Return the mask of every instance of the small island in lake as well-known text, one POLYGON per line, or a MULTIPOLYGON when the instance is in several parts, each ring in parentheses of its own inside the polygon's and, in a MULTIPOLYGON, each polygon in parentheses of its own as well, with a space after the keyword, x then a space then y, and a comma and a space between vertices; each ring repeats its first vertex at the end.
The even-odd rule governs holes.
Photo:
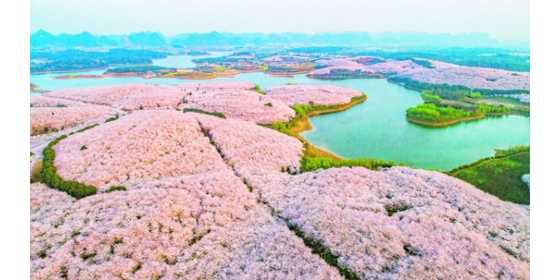
POLYGON ((406 114, 407 120, 412 123, 429 127, 444 127, 466 121, 479 120, 491 116, 498 116, 515 113, 520 114, 529 114, 529 105, 523 104, 512 104, 515 100, 506 98, 502 99, 485 98, 480 92, 460 90, 450 90, 441 90, 423 91, 421 95, 424 102, 414 107, 407 109, 406 114))

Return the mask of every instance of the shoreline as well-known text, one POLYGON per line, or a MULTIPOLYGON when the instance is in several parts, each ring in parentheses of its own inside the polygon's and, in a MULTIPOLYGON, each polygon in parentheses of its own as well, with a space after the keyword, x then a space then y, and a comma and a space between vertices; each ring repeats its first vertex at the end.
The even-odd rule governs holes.
POLYGON ((460 124, 460 123, 484 120, 488 118, 495 118, 513 115, 526 117, 530 118, 530 115, 515 111, 499 114, 495 113, 487 114, 483 114, 452 120, 441 122, 433 122, 416 119, 412 117, 406 116, 407 121, 413 124, 429 128, 442 128, 460 124))
POLYGON ((313 127, 309 119, 312 117, 322 115, 335 113, 347 110, 366 101, 368 97, 364 94, 357 97, 347 103, 335 105, 331 108, 319 109, 308 112, 303 115, 303 117, 294 120, 293 126, 289 130, 289 135, 296 138, 302 142, 304 147, 304 153, 313 157, 325 157, 337 160, 343 160, 344 158, 329 150, 316 146, 312 143, 303 137, 300 133, 306 131, 311 130, 313 127))
POLYGON ((481 120, 485 119, 487 116, 483 114, 482 115, 468 116, 470 117, 461 118, 447 121, 439 122, 433 122, 421 120, 412 117, 406 116, 407 121, 413 124, 425 127, 432 128, 441 128, 456 125, 461 123, 466 122, 481 120))

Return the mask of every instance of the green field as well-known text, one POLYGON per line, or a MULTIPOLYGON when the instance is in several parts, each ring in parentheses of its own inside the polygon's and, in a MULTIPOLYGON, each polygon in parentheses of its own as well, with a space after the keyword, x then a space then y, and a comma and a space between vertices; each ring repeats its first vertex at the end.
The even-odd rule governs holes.
POLYGON ((507 150, 497 150, 494 157, 483 159, 471 164, 457 168, 449 172, 450 175, 459 178, 472 184, 485 192, 492 194, 503 200, 523 204, 530 204, 530 194, 529 189, 521 180, 521 176, 530 172, 530 147, 515 147, 507 150))

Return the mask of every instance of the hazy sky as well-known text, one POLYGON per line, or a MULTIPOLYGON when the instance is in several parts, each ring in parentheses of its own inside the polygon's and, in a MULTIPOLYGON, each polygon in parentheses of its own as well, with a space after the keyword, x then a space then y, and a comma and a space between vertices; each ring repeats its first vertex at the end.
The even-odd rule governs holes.
POLYGON ((348 31, 385 32, 413 31, 436 33, 456 33, 485 32, 500 40, 529 40, 529 0, 335 0, 195 0, 60 0, 31 0, 31 24, 32 32, 43 29, 56 33, 74 33, 84 31, 100 34, 117 34, 141 31, 158 31, 169 35, 187 32, 227 31, 232 32, 323 32, 348 31))

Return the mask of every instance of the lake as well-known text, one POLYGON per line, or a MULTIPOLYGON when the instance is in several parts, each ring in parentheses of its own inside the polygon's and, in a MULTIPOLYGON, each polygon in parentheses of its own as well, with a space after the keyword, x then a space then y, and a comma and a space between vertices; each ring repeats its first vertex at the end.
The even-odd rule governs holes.
POLYGON ((232 53, 230 52, 211 52, 211 53, 204 55, 193 56, 189 55, 177 55, 167 56, 166 58, 153 60, 153 64, 157 66, 167 67, 172 68, 192 68, 197 65, 192 60, 194 59, 215 57, 226 56, 232 53))
MULTIPOLYGON (((330 84, 354 88, 362 91, 369 96, 367 101, 346 111, 310 118, 314 129, 301 134, 312 143, 346 158, 373 158, 389 160, 420 168, 440 170, 447 170, 493 155, 495 148, 506 148, 516 145, 528 145, 530 141, 530 118, 522 116, 507 116, 463 123, 444 128, 426 128, 406 122, 405 109, 422 102, 419 93, 388 82, 384 79, 356 79, 333 81, 309 79, 303 75, 292 77, 276 77, 260 73, 244 73, 232 78, 224 78, 202 81, 194 81, 179 79, 144 79, 135 77, 94 79, 77 79, 57 80, 53 77, 61 74, 31 75, 31 82, 43 89, 51 90, 65 88, 136 83, 159 84, 175 84, 191 82, 205 82, 210 83, 232 81, 246 81, 258 84, 264 88, 292 83, 307 84, 330 84)), ((184 58, 175 58, 180 61, 168 61, 169 65, 180 62, 186 65, 190 62, 184 58)), ((91 71, 85 73, 98 74, 104 71, 91 71)))

